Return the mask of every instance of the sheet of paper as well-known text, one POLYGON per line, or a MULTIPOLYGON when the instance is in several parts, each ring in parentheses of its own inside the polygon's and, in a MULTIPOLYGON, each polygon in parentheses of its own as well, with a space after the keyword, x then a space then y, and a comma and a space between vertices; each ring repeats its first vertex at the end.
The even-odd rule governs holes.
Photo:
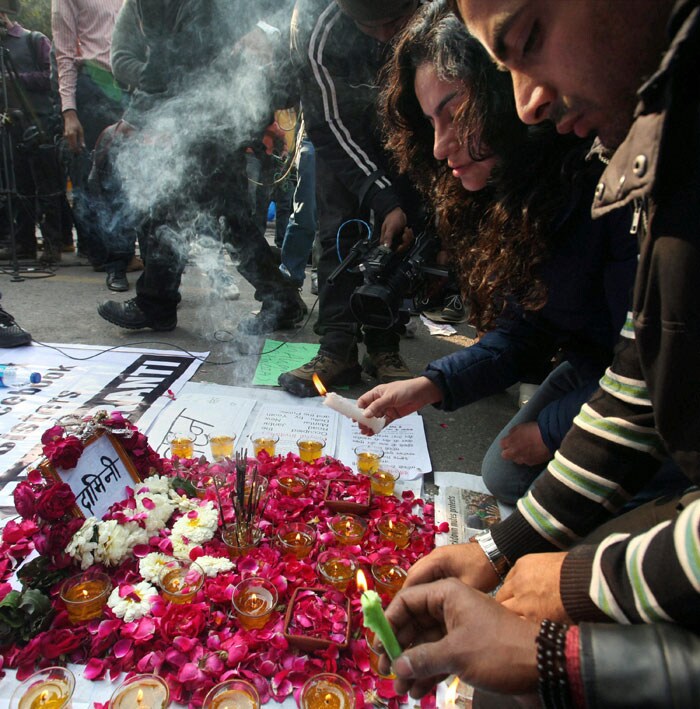
POLYGON ((432 469, 422 418, 417 412, 406 417, 396 420, 375 436, 369 437, 362 435, 357 424, 346 417, 341 417, 339 443, 337 457, 356 471, 356 455, 354 451, 356 447, 378 447, 385 453, 380 464, 400 470, 402 478, 411 479, 418 478, 432 469))
POLYGON ((302 437, 313 438, 320 438, 326 441, 325 453, 332 456, 337 446, 339 414, 325 407, 313 408, 303 408, 296 406, 287 406, 267 403, 260 406, 253 423, 249 430, 248 435, 255 435, 255 433, 268 433, 280 436, 276 448, 277 454, 284 454, 288 452, 298 453, 297 440, 302 437))
POLYGON ((266 339, 252 382, 253 385, 279 386, 277 381, 280 374, 296 368, 311 360, 318 352, 320 344, 314 344, 294 342, 284 342, 266 339))

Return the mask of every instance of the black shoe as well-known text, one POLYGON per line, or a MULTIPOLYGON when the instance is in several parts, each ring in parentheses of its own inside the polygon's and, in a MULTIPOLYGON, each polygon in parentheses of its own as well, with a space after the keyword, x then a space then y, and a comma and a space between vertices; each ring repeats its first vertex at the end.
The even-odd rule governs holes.
POLYGON ((174 313, 170 318, 158 319, 150 317, 142 311, 134 298, 121 303, 107 300, 98 306, 98 314, 104 319, 120 327, 127 329, 140 329, 149 328, 156 331, 172 331, 177 325, 177 317, 174 313))
POLYGON ((27 345, 31 343, 31 335, 17 324, 12 316, 8 313, 0 305, 0 348, 7 348, 27 345))
POLYGON ((311 282, 310 291, 312 295, 318 295, 319 291, 318 279, 318 275, 317 271, 311 270, 311 282))
POLYGON ((119 292, 124 292, 129 290, 129 284, 125 274, 121 273, 108 273, 106 280, 107 288, 112 291, 119 292))
POLYGON ((302 322, 308 311, 306 306, 295 290, 293 300, 287 304, 268 300, 263 303, 259 312, 254 316, 242 320, 237 327, 238 332, 243 335, 258 336, 279 330, 292 329, 302 322))

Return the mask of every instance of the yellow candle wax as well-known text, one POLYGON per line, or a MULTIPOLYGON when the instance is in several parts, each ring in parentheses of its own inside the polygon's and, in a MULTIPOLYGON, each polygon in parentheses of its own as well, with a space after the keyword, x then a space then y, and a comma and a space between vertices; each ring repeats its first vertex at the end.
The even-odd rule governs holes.
POLYGON ((369 475, 375 472, 379 469, 380 461, 382 456, 377 453, 366 451, 357 452, 357 464, 358 472, 362 474, 369 475))
POLYGON ((300 474, 281 476, 278 480, 280 489, 286 496, 297 497, 303 494, 306 490, 308 486, 308 478, 300 474))
POLYGON ((376 583, 376 587, 379 592, 384 593, 392 597, 402 588, 408 572, 400 566, 390 561, 385 562, 378 562, 372 565, 371 570, 376 583))
POLYGON ((203 583, 203 573, 200 568, 193 564, 189 566, 166 566, 163 570, 159 584, 161 589, 162 595, 165 600, 175 604, 183 604, 192 602, 196 594, 200 589, 203 583))
POLYGON ((258 709, 259 703, 247 692, 240 690, 233 689, 224 692, 213 698, 207 709, 258 709))
POLYGON ((155 678, 135 678, 131 683, 117 690, 110 701, 110 709, 165 709, 169 703, 169 693, 167 688, 162 682, 155 678))
POLYGON ((370 474, 370 480, 372 492, 379 495, 389 496, 394 494, 396 480, 398 476, 395 472, 380 469, 370 474))
POLYGON ((401 548, 408 546, 414 525, 409 521, 396 515, 386 515, 377 521, 377 529, 382 537, 401 548))
POLYGON ((310 439, 300 439, 297 443, 299 451, 299 457, 306 462, 312 462, 321 457, 325 443, 322 441, 310 439))
POLYGON ((302 531, 289 531, 280 536, 280 541, 284 550, 292 552, 299 559, 307 557, 311 551, 314 541, 313 536, 302 531))
POLYGON ((70 698, 70 689, 67 682, 59 679, 50 679, 36 684, 35 684, 28 689, 19 700, 19 709, 61 709, 66 706, 70 698))
POLYGON ((66 581, 61 591, 61 597, 65 604, 69 621, 74 624, 97 618, 101 616, 111 588, 109 580, 105 575, 101 574, 91 578, 80 575, 66 581))
POLYGON ((267 436, 259 436, 252 439, 254 454, 257 457, 264 449, 271 457, 275 456, 276 446, 278 439, 277 437, 267 436))
POLYGON ((233 591, 233 607, 242 626, 246 629, 262 628, 268 623, 277 603, 277 592, 275 587, 269 580, 254 577, 240 582, 233 591))
POLYGON ((302 709, 354 709, 355 705, 354 693, 349 683, 341 677, 330 673, 325 673, 309 679, 302 689, 300 705, 302 709))
POLYGON ((349 515, 341 515, 332 519, 330 524, 332 532, 339 544, 346 545, 359 544, 364 536, 366 527, 360 518, 347 514, 349 515))
POLYGON ((171 455, 180 457, 181 458, 192 458, 194 454, 194 441, 191 437, 183 436, 175 436, 170 441, 171 455))
POLYGON ((228 435, 214 435, 209 438, 211 453, 214 460, 220 460, 226 457, 230 458, 233 457, 235 437, 228 435))
POLYGON ((323 579, 326 580, 338 590, 344 592, 348 587, 354 576, 356 567, 340 559, 331 559, 319 564, 319 568, 323 579))

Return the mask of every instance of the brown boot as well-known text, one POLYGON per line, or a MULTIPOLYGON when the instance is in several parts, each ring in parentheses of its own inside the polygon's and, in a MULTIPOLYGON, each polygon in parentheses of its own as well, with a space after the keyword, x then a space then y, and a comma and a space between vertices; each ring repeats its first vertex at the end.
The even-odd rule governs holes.
POLYGON ((362 370, 356 358, 344 359, 320 351, 313 359, 300 367, 280 375, 278 382, 282 388, 296 396, 303 397, 319 396, 319 394, 312 380, 312 375, 316 372, 326 388, 336 385, 351 385, 360 381, 362 370))
POLYGON ((378 379, 380 383, 388 383, 401 380, 410 379, 413 375, 397 350, 389 352, 380 352, 368 353, 363 360, 362 367, 367 374, 378 379))

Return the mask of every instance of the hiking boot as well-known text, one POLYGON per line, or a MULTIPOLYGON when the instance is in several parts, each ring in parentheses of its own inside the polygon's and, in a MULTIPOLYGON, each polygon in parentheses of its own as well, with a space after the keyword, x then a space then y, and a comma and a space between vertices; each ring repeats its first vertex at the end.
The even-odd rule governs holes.
POLYGON ((98 314, 104 319, 120 327, 127 329, 140 329, 149 328, 155 331, 172 331, 177 325, 177 317, 175 313, 170 317, 157 319, 149 316, 143 312, 133 298, 122 303, 115 301, 106 301, 98 306, 98 314))
POLYGON ((354 361, 340 358, 320 351, 312 360, 298 368, 281 374, 278 379, 280 386, 293 395, 301 397, 320 396, 312 380, 312 375, 316 372, 326 388, 335 385, 351 385, 360 382, 362 369, 356 359, 354 361))
POLYGON ((279 330, 292 329, 302 322, 308 311, 307 307, 295 290, 291 302, 283 302, 268 300, 264 301, 259 312, 255 315, 242 320, 236 328, 240 335, 258 336, 279 330))
POLYGON ((451 294, 446 297, 441 308, 437 308, 430 310, 424 310, 423 315, 434 322, 438 323, 457 324, 465 322, 468 318, 468 313, 459 294, 451 294))
POLYGON ((20 327, 11 315, 0 306, 0 348, 7 348, 27 345, 31 343, 31 335, 20 327))
POLYGON ((413 376, 398 351, 367 353, 362 362, 362 369, 370 376, 377 378, 380 383, 386 383, 413 378, 413 376))

